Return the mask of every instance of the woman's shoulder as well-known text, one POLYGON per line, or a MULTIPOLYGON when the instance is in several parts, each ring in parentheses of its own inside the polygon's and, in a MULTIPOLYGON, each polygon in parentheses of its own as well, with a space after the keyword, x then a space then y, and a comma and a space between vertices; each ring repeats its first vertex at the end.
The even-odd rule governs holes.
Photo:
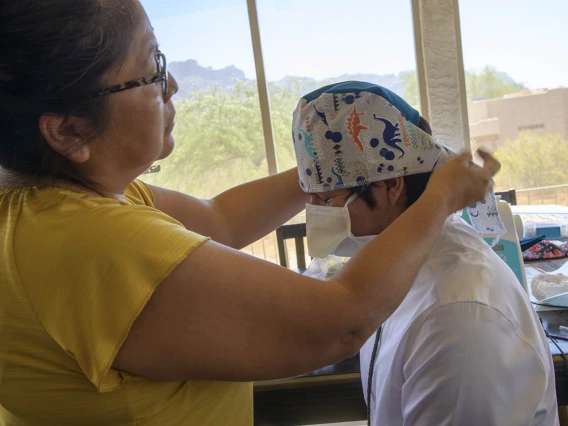
POLYGON ((21 242, 24 237, 25 247, 32 240, 42 237, 53 242, 70 243, 75 247, 82 241, 90 247, 96 240, 105 246, 109 240, 122 239, 126 234, 130 239, 135 234, 148 233, 156 238, 161 234, 177 234, 184 238, 188 238, 190 233, 195 240, 201 240, 201 236, 190 232, 178 221, 155 208, 151 189, 141 181, 135 181, 126 189, 124 200, 93 196, 58 187, 25 187, 0 189, 0 217, 6 218, 0 222, 0 228, 12 229, 17 237, 15 242, 21 242))
POLYGON ((139 205, 143 205, 151 207, 155 207, 155 201, 154 196, 151 189, 147 184, 142 181, 137 179, 130 184, 127 188, 125 192, 125 196, 128 201, 134 204, 139 205))
POLYGON ((96 197, 59 188, 49 187, 5 190, 0 192, 0 234, 11 235, 13 254, 22 263, 26 258, 37 264, 39 258, 47 266, 56 264, 65 269, 70 262, 79 264, 92 261, 110 262, 118 256, 127 263, 138 263, 156 250, 166 263, 175 262, 208 239, 188 230, 180 222, 152 206, 151 193, 148 187, 136 181, 129 189, 125 201, 101 197, 96 197), (164 255, 164 251, 172 254, 173 260, 164 255))
POLYGON ((116 207, 121 205, 142 206, 155 208, 154 196, 149 186, 139 180, 135 180, 125 190, 123 200, 93 195, 88 193, 57 186, 0 186, 0 214, 16 208, 21 212, 45 213, 47 211, 57 214, 66 211, 78 209, 87 209, 97 207, 116 207))

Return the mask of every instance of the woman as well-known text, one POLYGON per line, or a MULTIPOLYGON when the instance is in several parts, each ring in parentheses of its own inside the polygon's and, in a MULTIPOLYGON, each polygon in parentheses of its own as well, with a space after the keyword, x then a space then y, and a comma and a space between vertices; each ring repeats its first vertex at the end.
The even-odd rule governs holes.
POLYGON ((299 189, 296 169, 232 189, 210 200, 200 200, 134 180, 155 161, 166 157, 173 149, 174 108, 171 99, 177 90, 176 80, 167 73, 165 58, 158 50, 151 25, 137 0, 20 0, 0 5, 0 164, 2 168, 0 198, 0 234, 4 236, 0 265, 0 425, 247 425, 252 423, 252 386, 246 382, 290 376, 328 365, 353 354, 401 302, 448 214, 483 197, 499 164, 488 155, 484 168, 473 169, 465 155, 436 171, 424 195, 390 227, 350 261, 332 282, 320 282, 236 251, 275 229, 302 209, 309 197, 299 189))

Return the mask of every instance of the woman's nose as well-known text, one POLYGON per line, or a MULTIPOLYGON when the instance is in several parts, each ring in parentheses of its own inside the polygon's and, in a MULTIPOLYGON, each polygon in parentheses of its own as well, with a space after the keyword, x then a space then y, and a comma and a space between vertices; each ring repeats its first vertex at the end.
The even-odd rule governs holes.
POLYGON ((178 92, 179 88, 178 82, 172 74, 168 72, 168 91, 166 99, 166 103, 168 101, 178 92))

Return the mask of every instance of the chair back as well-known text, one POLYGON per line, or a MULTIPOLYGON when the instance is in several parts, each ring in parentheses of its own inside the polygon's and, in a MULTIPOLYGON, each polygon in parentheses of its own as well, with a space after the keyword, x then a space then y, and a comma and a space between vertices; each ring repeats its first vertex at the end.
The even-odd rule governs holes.
POLYGON ((501 199, 507 202, 511 205, 517 205, 516 193, 516 189, 508 189, 510 190, 495 192, 495 195, 497 195, 501 197, 501 199))
POLYGON ((306 269, 305 250, 306 224, 304 223, 299 224, 290 224, 279 227, 276 231, 279 256, 280 264, 285 267, 289 268, 288 252, 286 242, 289 239, 294 239, 297 263, 297 269, 306 269))

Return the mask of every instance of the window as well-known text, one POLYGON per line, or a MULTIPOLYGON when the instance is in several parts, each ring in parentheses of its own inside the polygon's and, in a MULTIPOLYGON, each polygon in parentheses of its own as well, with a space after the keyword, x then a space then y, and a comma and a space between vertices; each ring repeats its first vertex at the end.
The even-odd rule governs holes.
POLYGON ((494 151, 503 165, 495 180, 497 190, 517 189, 517 204, 543 203, 568 205, 568 170, 565 165, 568 154, 568 58, 557 53, 565 50, 564 41, 568 33, 562 19, 568 11, 568 3, 563 1, 542 2, 535 0, 527 0, 521 4, 512 0, 493 1, 489 0, 459 0, 468 103, 468 109, 472 147, 484 146, 494 151))
MULTIPOLYGON (((170 71, 178 81, 180 89, 174 100, 177 113, 174 133, 176 144, 174 151, 167 159, 159 162, 161 172, 144 175, 143 179, 149 183, 188 193, 201 198, 210 198, 229 188, 268 174, 252 47, 246 2, 242 0, 232 0, 200 2, 180 0, 142 0, 154 28, 161 49, 167 56, 170 71)), ((276 262, 277 256, 274 236, 270 237, 248 247, 245 251, 276 262)))
MULTIPOLYGON (((418 96, 412 23, 411 2, 393 2, 389 0, 354 0, 350 2, 339 0, 269 0, 258 2, 258 12, 266 74, 268 85, 279 171, 287 169, 296 165, 291 135, 292 114, 301 96, 325 85, 348 80, 361 80, 379 84, 393 90, 418 108, 418 96), (394 33, 397 38, 396 43, 384 42, 392 39, 394 33)), ((287 242, 289 257, 294 268, 296 259, 293 241, 287 242)), ((289 223, 305 222, 305 214, 301 213, 289 223)))
MULTIPOLYGON (((459 0, 472 147, 485 146, 495 151, 504 165, 496 180, 496 189, 517 188, 518 202, 523 204, 523 191, 538 191, 540 187, 568 183, 568 173, 563 164, 568 152, 568 57, 561 55, 564 26, 561 17, 568 13, 568 2, 554 1, 554 13, 535 0, 529 0, 520 7, 514 0, 459 0)), ((148 182, 207 198, 241 183, 267 175, 268 171, 246 0, 213 0, 206 2, 189 2, 182 0, 142 0, 180 89, 175 101, 177 112, 175 132, 176 148, 170 158, 159 163, 162 171, 143 176, 148 182)), ((355 0, 349 3, 339 0, 257 0, 257 6, 265 69, 269 90, 271 114, 279 171, 295 166, 291 130, 292 114, 300 96, 326 84, 352 79, 374 82, 389 88, 417 107, 419 103, 413 30, 412 1, 394 2, 387 0, 355 0)), ((271 236, 246 249, 251 253, 277 262, 275 238, 271 236)), ((556 202, 568 204, 568 184, 565 199, 556 202)), ((300 215, 291 222, 305 221, 300 215)))
MULTIPOLYGON (((170 70, 179 82, 180 90, 174 101, 177 111, 175 131, 176 148, 169 158, 159 163, 161 171, 142 176, 148 182, 206 198, 239 184, 268 174, 246 0, 214 0, 206 2, 189 2, 182 0, 142 0, 156 33, 162 51, 167 55, 170 70)), ((411 2, 394 2, 387 0, 357 0, 348 4, 339 0, 257 0, 258 12, 279 170, 296 166, 291 135, 292 113, 301 95, 326 84, 351 79, 375 82, 393 90, 418 108, 418 98, 411 10, 411 2), (396 43, 384 42, 391 39, 396 34, 396 43)), ((277 262, 276 242, 273 235, 245 249, 250 253, 277 262)), ((293 247, 288 257, 295 259, 293 247)), ((305 221, 301 216, 291 222, 305 221)))
POLYGON ((418 108, 418 98, 411 5, 411 1, 395 2, 388 0, 353 0, 349 2, 342 0, 267 0, 258 2, 258 11, 267 81, 269 85, 271 107, 279 167, 282 171, 296 165, 291 137, 292 114, 300 97, 324 85, 347 80, 360 80, 380 84, 402 96, 418 108), (396 43, 391 42, 396 34, 396 43))

